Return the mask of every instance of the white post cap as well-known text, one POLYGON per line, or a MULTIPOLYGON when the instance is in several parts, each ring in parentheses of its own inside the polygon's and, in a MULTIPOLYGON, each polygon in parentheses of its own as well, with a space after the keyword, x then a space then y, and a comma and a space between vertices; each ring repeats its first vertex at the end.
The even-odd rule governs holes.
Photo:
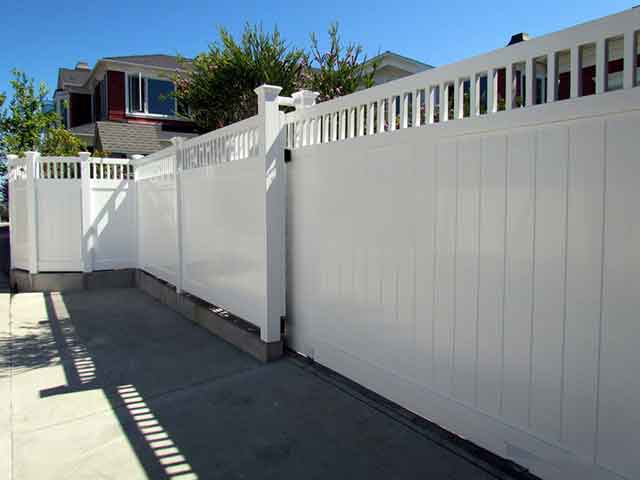
POLYGON ((304 89, 299 91, 292 94, 292 98, 294 99, 294 105, 296 109, 307 108, 315 105, 316 100, 320 93, 304 89))

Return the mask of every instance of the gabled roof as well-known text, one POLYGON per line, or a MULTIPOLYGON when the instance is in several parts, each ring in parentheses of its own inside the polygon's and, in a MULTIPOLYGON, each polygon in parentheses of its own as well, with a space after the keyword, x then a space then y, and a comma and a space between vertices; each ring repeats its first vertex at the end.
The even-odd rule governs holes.
MULTIPOLYGON (((101 60, 106 60, 116 62, 120 62, 142 66, 157 67, 165 69, 175 69, 184 68, 184 65, 178 62, 178 57, 164 54, 151 54, 149 55, 135 55, 125 56, 105 57, 101 60)), ((184 58, 187 64, 192 60, 184 58)))
POLYGON ((59 71, 57 88, 60 89, 67 85, 82 86, 90 76, 91 71, 86 69, 76 69, 60 68, 59 71))
POLYGON ((386 63, 393 62, 400 62, 411 65, 418 71, 423 71, 429 69, 434 68, 434 66, 422 62, 390 51, 385 51, 366 61, 367 64, 372 64, 375 62, 382 65, 386 63))

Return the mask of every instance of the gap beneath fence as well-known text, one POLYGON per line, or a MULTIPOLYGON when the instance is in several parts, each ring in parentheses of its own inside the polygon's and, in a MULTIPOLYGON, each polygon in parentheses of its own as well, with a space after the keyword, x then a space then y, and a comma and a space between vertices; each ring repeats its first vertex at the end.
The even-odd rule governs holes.
POLYGON ((25 292, 77 291, 110 288, 137 288, 165 305, 172 310, 264 363, 279 359, 283 353, 283 340, 275 342, 264 342, 260 337, 260 328, 234 315, 220 307, 209 303, 195 296, 185 293, 177 293, 176 287, 142 270, 134 269, 110 270, 87 272, 51 272, 31 274, 25 270, 13 269, 10 273, 10 285, 14 291, 25 292))

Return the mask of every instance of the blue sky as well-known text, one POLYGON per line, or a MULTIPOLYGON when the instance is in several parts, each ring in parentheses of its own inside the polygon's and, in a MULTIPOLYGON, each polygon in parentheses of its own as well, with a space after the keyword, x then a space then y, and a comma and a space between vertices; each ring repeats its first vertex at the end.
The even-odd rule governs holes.
POLYGON ((295 45, 308 47, 310 31, 322 35, 331 21, 339 21, 343 38, 361 43, 370 57, 381 51, 390 50, 435 65, 442 65, 504 46, 512 33, 524 31, 537 36, 630 8, 639 0, 583 0, 578 6, 573 2, 539 0, 514 6, 504 0, 467 1, 451 0, 444 2, 370 0, 366 2, 323 0, 310 9, 311 2, 283 0, 259 1, 238 0, 219 2, 200 0, 108 1, 104 2, 35 0, 25 1, 10 0, 0 10, 0 28, 4 41, 0 56, 0 92, 9 93, 10 69, 17 67, 38 80, 43 80, 54 90, 59 66, 73 67, 78 60, 86 60, 93 66, 97 59, 107 56, 158 53, 194 55, 205 50, 209 43, 217 39, 216 26, 224 26, 234 33, 240 33, 245 22, 261 22, 267 29, 276 24, 286 39, 295 45))

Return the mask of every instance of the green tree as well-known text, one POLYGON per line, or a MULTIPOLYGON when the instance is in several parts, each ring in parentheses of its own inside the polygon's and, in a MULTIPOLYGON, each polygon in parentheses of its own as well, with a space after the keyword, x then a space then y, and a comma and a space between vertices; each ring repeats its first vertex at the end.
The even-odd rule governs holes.
POLYGON ((361 45, 354 43, 344 45, 340 36, 338 23, 332 23, 328 29, 329 41, 329 49, 325 52, 321 51, 318 42, 318 38, 315 33, 311 34, 311 51, 304 59, 304 76, 302 82, 306 88, 319 93, 318 102, 350 94, 359 89, 373 87, 373 80, 377 67, 376 63, 367 64, 367 58, 361 45))
POLYGON ((304 54, 302 50, 290 47, 281 36, 277 28, 271 33, 263 31, 262 26, 246 24, 241 40, 237 42, 225 28, 219 28, 219 42, 210 44, 208 52, 198 55, 189 66, 183 61, 188 73, 176 72, 173 79, 177 85, 175 95, 180 105, 188 105, 190 118, 204 131, 213 130, 249 117, 257 113, 257 105, 254 89, 263 84, 270 84, 282 87, 282 95, 290 95, 299 88, 302 75, 304 54))
POLYGON ((41 154, 47 156, 76 156, 83 151, 87 151, 87 145, 76 136, 67 130, 61 127, 57 127, 55 128, 50 128, 46 133, 41 149, 41 154))
POLYGON ((22 155, 27 150, 40 150, 47 131, 58 125, 59 117, 56 112, 48 111, 45 107, 45 99, 49 92, 43 81, 36 87, 33 79, 28 78, 25 73, 14 69, 12 73, 14 78, 10 82, 14 91, 13 96, 7 108, 0 111, 0 155, 13 154, 22 155))

